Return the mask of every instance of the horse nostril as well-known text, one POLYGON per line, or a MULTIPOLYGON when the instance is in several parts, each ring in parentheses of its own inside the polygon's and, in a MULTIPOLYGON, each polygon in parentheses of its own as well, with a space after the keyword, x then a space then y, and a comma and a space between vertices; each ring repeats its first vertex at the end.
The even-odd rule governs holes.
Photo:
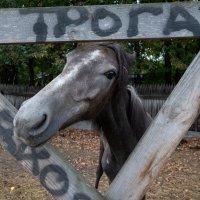
POLYGON ((13 124, 14 122, 14 133, 17 138, 23 139, 23 141, 27 141, 33 138, 33 137, 41 135, 48 127, 50 120, 50 116, 47 114, 43 112, 45 114, 35 113, 33 111, 33 114, 27 117, 26 115, 24 116, 20 113, 19 113, 16 115, 13 124))
POLYGON ((43 114, 41 119, 32 127, 33 130, 37 130, 41 128, 42 128, 45 123, 47 119, 47 114, 43 114))

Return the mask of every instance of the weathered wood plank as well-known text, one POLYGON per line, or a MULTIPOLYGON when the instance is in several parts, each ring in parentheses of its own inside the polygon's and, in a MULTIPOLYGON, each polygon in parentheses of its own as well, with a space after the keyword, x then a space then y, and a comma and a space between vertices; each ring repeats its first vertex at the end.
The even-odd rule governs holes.
POLYGON ((161 169, 164 165, 179 143, 196 118, 200 111, 200 52, 198 54, 189 67, 163 106, 155 119, 134 151, 131 155, 114 181, 111 185, 106 196, 106 199, 113 200, 130 200, 139 200, 144 194, 149 186, 156 177, 161 169))
POLYGON ((17 161, 21 163, 30 173, 38 178, 41 183, 56 199, 63 200, 69 199, 70 200, 75 200, 80 199, 91 200, 93 199, 98 200, 102 199, 101 195, 92 187, 88 185, 78 173, 73 168, 70 164, 63 160, 61 155, 59 155, 53 147, 49 144, 36 148, 30 148, 23 144, 19 144, 13 136, 13 126, 12 122, 17 110, 0 94, 0 143, 11 155, 15 157, 17 161), (17 151, 17 146, 19 146, 19 151, 17 151))
POLYGON ((200 37, 200 2, 192 2, 188 3, 165 3, 147 4, 107 5, 99 6, 65 7, 37 8, 0 9, 0 43, 23 43, 44 42, 85 41, 120 40, 146 39, 161 38, 200 37))
POLYGON ((185 136, 186 138, 190 137, 189 138, 193 137, 198 138, 200 138, 200 132, 194 131, 188 131, 185 136))

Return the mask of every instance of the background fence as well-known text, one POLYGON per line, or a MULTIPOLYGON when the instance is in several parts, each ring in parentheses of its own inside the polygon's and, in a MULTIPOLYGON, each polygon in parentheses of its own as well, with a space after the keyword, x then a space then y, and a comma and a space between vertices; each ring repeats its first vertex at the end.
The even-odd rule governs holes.
MULTIPOLYGON (((146 85, 140 84, 142 85, 134 85, 140 97, 142 98, 146 111, 150 113, 153 118, 154 118, 164 103, 167 98, 170 94, 174 87, 174 85, 160 85, 156 84, 152 85, 146 85)), ((3 95, 18 109, 24 101, 28 99, 38 92, 41 88, 39 87, 20 86, 12 85, 6 85, 0 84, 0 90, 3 95)), ((199 116, 194 123, 190 129, 190 130, 195 131, 200 131, 200 116, 199 116)))

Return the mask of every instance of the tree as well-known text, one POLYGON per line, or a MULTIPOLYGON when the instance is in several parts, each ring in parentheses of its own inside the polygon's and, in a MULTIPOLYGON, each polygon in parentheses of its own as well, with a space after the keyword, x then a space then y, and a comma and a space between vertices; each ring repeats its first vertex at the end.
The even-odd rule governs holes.
MULTIPOLYGON (((76 47, 76 43, 61 44, 41 44, 19 45, 0 45, 0 82, 5 83, 16 84, 45 85, 61 71, 65 61, 65 54, 69 51, 76 47)), ((200 40, 196 39, 188 40, 158 40, 136 41, 119 42, 130 52, 135 51, 137 56, 137 63, 132 71, 136 73, 144 74, 145 78, 143 83, 175 83, 178 81, 182 74, 199 50, 200 46, 200 40)), ((49 6, 89 5, 107 4, 136 3, 132 0, 88 0, 84 1, 78 0, 34 0, 30 1, 22 0, 15 1, 3 0, 0 3, 0 8, 17 7, 26 7, 49 6)), ((167 2, 155 0, 153 1, 146 0, 142 3, 157 2, 167 2)))

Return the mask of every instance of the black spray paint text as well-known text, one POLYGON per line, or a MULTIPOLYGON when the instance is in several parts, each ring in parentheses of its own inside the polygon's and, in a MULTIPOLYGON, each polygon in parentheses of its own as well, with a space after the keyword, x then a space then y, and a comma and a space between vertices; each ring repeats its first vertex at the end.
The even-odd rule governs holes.
MULTIPOLYGON (((89 13, 86 7, 68 7, 56 10, 52 10, 19 10, 21 15, 27 14, 38 13, 38 17, 37 20, 33 26, 33 31, 36 36, 36 41, 46 41, 48 33, 48 27, 44 19, 44 14, 51 13, 56 14, 57 19, 57 23, 53 29, 53 33, 56 38, 59 38, 66 34, 67 27, 71 25, 74 27, 85 24, 90 19, 91 29, 92 32, 100 37, 107 37, 112 35, 118 32, 122 26, 123 22, 121 18, 115 13, 110 11, 105 8, 101 7, 95 9, 93 13, 89 13), (105 29, 102 29, 100 25, 100 21, 104 19, 109 19, 112 21, 112 25, 105 29), (75 19, 70 17, 69 12, 75 12, 79 14, 75 19)), ((179 5, 174 5, 170 7, 169 16, 164 27, 162 31, 163 35, 168 36, 173 32, 178 31, 185 29, 193 33, 194 37, 195 36, 200 34, 200 25, 197 19, 190 14, 185 8, 179 5), (179 17, 183 18, 180 20, 177 18, 179 17)), ((139 7, 133 8, 133 7, 128 11, 127 16, 127 20, 129 21, 128 28, 126 31, 127 37, 134 37, 139 34, 138 25, 140 16, 144 13, 148 13, 159 18, 162 17, 163 12, 163 8, 158 6, 148 6, 144 5, 139 7)))

